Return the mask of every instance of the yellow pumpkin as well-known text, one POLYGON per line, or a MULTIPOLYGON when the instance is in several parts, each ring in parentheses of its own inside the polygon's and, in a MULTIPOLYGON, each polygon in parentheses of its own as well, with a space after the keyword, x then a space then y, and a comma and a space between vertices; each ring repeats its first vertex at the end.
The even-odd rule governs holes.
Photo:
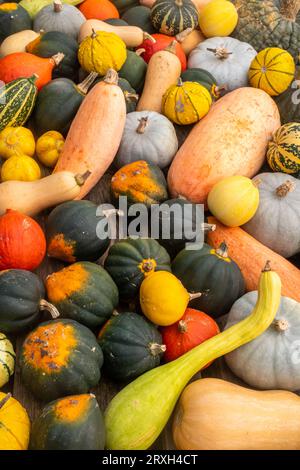
POLYGON ((223 37, 228 36, 232 33, 236 26, 238 21, 238 15, 237 11, 235 7, 230 1, 226 0, 212 0, 206 5, 201 10, 199 17, 199 25, 201 30, 206 37, 223 37))
POLYGON ((179 78, 177 85, 171 85, 167 90, 163 96, 162 103, 162 111, 165 116, 173 122, 180 125, 189 125, 197 122, 207 114, 212 104, 212 99, 210 93, 205 87, 198 83, 189 81, 183 82, 179 78))
POLYGON ((293 57, 286 51, 280 48, 274 47, 270 48, 267 48, 258 53, 251 63, 249 71, 249 79, 251 86, 261 89, 268 93, 271 96, 276 96, 287 90, 294 78, 295 72, 295 63, 293 57))
POLYGON ((35 142, 34 137, 31 131, 24 127, 7 127, 0 132, 0 157, 6 159, 10 158, 11 156, 20 155, 25 154, 23 155, 33 156, 35 152, 35 142))
POLYGON ((4 333, 0 333, 0 388, 4 386, 7 383, 14 372, 15 362, 15 354, 12 343, 8 339, 4 333))
POLYGON ((37 180, 41 178, 41 171, 39 166, 37 162, 32 158, 26 155, 19 155, 11 157, 5 161, 1 169, 1 178, 2 182, 9 181, 33 181, 37 180))
POLYGON ((84 39, 80 45, 78 53, 78 59, 82 68, 88 72, 92 72, 93 71, 98 73, 102 76, 106 74, 109 69, 113 69, 119 71, 125 62, 127 57, 126 46, 123 40, 117 35, 115 33, 102 31, 93 31, 92 35, 84 39))
POLYGON ((241 226, 250 220, 256 213, 259 203, 259 191, 254 182, 249 178, 242 176, 232 176, 223 179, 214 185, 208 196, 208 207, 211 213, 221 222, 226 226, 233 227, 241 226))
POLYGON ((17 400, 11 397, 11 394, 0 393, 0 450, 27 450, 29 442, 30 428, 30 421, 27 412, 17 400))
POLYGON ((55 166, 57 162, 63 147, 64 143, 64 138, 59 132, 55 131, 48 131, 41 136, 37 141, 36 146, 36 153, 38 158, 40 162, 46 166, 51 168, 55 166))
POLYGON ((165 271, 155 271, 144 279, 141 285, 140 292, 140 302, 143 313, 150 321, 158 325, 163 326, 171 325, 179 320, 183 315, 190 300, 199 297, 201 293, 189 294, 183 285, 172 273, 165 271))

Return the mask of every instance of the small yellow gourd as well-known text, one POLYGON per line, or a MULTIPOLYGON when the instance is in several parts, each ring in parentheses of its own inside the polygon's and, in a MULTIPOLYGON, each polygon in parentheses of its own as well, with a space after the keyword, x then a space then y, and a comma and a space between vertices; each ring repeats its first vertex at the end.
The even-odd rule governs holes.
POLYGON ((207 89, 199 83, 187 81, 183 83, 180 77, 176 85, 171 85, 163 96, 162 103, 162 111, 164 115, 173 122, 180 125, 189 125, 197 122, 207 114, 211 106, 212 102, 211 95, 207 89))
POLYGON ((7 383, 14 372, 15 362, 15 354, 12 343, 8 339, 4 333, 0 333, 0 388, 4 386, 7 383))
POLYGON ((11 393, 5 394, 0 392, 0 450, 27 450, 29 442, 30 430, 30 421, 27 412, 17 400, 11 397, 11 393))
POLYGON ((211 213, 221 222, 225 225, 231 227, 241 226, 251 219, 256 213, 259 203, 259 190, 251 179, 243 176, 232 176, 223 179, 214 185, 208 196, 208 207, 211 213))
POLYGON ((203 33, 207 38, 214 37, 223 37, 228 36, 232 33, 236 26, 238 21, 238 14, 234 4, 227 0, 212 0, 206 5, 201 10, 199 17, 199 24, 200 28, 203 33))
POLYGON ((46 166, 51 168, 55 166, 57 162, 63 147, 64 143, 64 137, 59 132, 55 131, 48 131, 41 136, 37 141, 36 146, 36 153, 39 160, 42 164, 46 166))
POLYGON ((295 72, 295 63, 293 58, 290 53, 280 48, 273 47, 271 48, 267 48, 259 52, 250 65, 249 74, 249 81, 251 86, 263 90, 271 96, 276 96, 287 90, 294 78, 295 72))
POLYGON ((92 35, 84 39, 80 45, 78 53, 78 59, 82 68, 88 72, 92 72, 93 71, 99 73, 99 75, 104 76, 109 69, 120 70, 127 58, 126 46, 123 40, 116 34, 112 32, 99 31, 95 32, 94 29, 92 35))
POLYGON ((37 180, 41 178, 41 171, 39 166, 36 161, 32 158, 26 155, 18 155, 11 157, 5 161, 1 169, 1 178, 2 182, 11 181, 33 181, 37 180))
POLYGON ((179 320, 183 315, 190 300, 201 296, 201 293, 189 294, 183 285, 172 273, 165 271, 156 271, 146 277, 141 284, 140 293, 140 302, 143 313, 150 321, 158 325, 163 326, 171 325, 179 320))
POLYGON ((6 159, 16 155, 24 155, 33 156, 35 151, 35 142, 34 137, 31 131, 24 127, 7 127, 0 132, 0 157, 6 159))

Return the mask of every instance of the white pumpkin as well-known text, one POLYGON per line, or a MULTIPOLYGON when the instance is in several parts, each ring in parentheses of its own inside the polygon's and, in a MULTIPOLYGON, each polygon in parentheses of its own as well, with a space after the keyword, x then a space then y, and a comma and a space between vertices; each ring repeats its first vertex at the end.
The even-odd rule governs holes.
POLYGON ((253 59, 257 54, 253 47, 249 44, 230 37, 215 37, 206 40, 201 43, 190 53, 188 61, 188 68, 201 68, 206 70, 212 74, 218 84, 226 86, 227 91, 231 91, 238 88, 248 86, 248 73, 250 65, 253 59))
POLYGON ((259 204, 258 209, 254 216, 248 223, 243 226, 244 230, 265 245, 282 256, 287 258, 299 252, 300 252, 300 181, 292 176, 282 173, 263 173, 257 176, 252 180, 257 182, 257 186, 259 191, 259 204))
POLYGON ((115 161, 116 165, 120 168, 125 165, 135 161, 144 160, 150 163, 157 165, 161 168, 164 168, 170 164, 178 149, 178 142, 174 126, 165 116, 153 111, 140 111, 127 114, 125 126, 120 146, 115 161))
POLYGON ((3 333, 0 333, 0 388, 4 386, 7 383, 14 372, 15 360, 15 353, 13 347, 11 343, 3 333))
MULTIPOLYGON (((300 303, 287 297, 282 297, 280 306, 274 321, 266 331, 254 340, 238 348, 225 356, 226 362, 235 375, 236 375, 248 384, 259 389, 282 389, 292 391, 300 390, 300 303)), ((241 321, 248 316, 254 307, 257 299, 257 290, 246 294, 234 303, 229 313, 227 323, 225 329, 241 321)))

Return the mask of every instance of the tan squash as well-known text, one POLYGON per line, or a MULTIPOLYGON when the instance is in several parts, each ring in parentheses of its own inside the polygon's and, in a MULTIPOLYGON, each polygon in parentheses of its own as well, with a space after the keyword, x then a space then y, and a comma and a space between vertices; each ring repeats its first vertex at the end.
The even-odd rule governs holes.
POLYGON ((165 49, 157 52, 153 54, 148 64, 144 87, 143 91, 137 106, 137 111, 154 111, 161 113, 162 98, 167 89, 172 85, 176 83, 181 73, 181 63, 175 52, 176 41, 172 41, 172 43, 165 49))
POLYGON ((142 44, 145 39, 151 39, 151 36, 140 28, 136 26, 117 26, 111 25, 103 21, 95 19, 90 19, 85 22, 81 27, 79 32, 78 41, 80 44, 86 37, 91 36, 93 31, 99 31, 112 32, 118 35, 125 43, 127 47, 137 47, 142 44))
POLYGON ((195 203, 205 203, 209 192, 215 183, 226 177, 236 175, 251 177, 258 173, 264 161, 269 142, 273 134, 280 126, 280 118, 277 106, 270 96, 262 90, 248 87, 244 87, 235 90, 223 97, 214 104, 208 114, 193 129, 177 153, 173 161, 168 174, 168 183, 172 197, 182 196, 195 203))
POLYGON ((176 35, 176 40, 180 43, 185 54, 188 56, 193 49, 200 43, 204 41, 206 39, 202 32, 201 31, 197 29, 191 30, 192 29, 188 29, 176 35))
POLYGON ((64 171, 70 171, 75 174, 84 174, 87 172, 91 173, 81 188, 80 192, 75 199, 82 199, 95 185, 103 175, 112 162, 118 150, 122 136, 126 118, 126 106, 123 92, 118 85, 118 75, 116 71, 109 69, 104 80, 95 85, 85 98, 78 111, 73 121, 57 164, 53 172, 64 171))
POLYGON ((270 260, 273 270, 277 272, 281 279, 282 283, 282 295, 296 300, 300 303, 300 270, 287 260, 262 244, 242 229, 238 227, 233 228, 222 225, 218 220, 213 217, 208 217, 208 223, 214 224, 216 228, 214 232, 209 232, 207 238, 209 244, 214 248, 218 248, 223 241, 228 247, 228 253, 231 259, 235 261, 241 270, 246 284, 247 291, 257 290, 260 276, 261 266, 266 260, 270 260))
POLYGON ((293 393, 281 390, 263 391, 251 390, 223 380, 212 378, 198 380, 188 385, 181 396, 174 416, 173 427, 173 437, 177 450, 300 450, 300 397, 293 393))
POLYGON ((13 209, 28 215, 33 216, 45 209, 56 205, 66 201, 72 200, 78 196, 80 192, 81 186, 88 175, 76 176, 72 173, 64 171, 56 173, 39 180, 32 182, 12 181, 8 181, 0 184, 0 215, 4 214, 7 209, 13 209))
POLYGON ((26 52, 26 48, 27 44, 28 44, 39 36, 39 33, 31 30, 24 30, 13 34, 5 38, 0 47, 0 57, 4 57, 10 54, 18 52, 26 52))

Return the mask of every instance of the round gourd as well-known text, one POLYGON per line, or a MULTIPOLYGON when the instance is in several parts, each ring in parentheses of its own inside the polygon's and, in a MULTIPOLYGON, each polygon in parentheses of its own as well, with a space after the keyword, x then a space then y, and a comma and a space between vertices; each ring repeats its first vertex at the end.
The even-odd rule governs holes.
POLYGON ((104 355, 104 370, 107 375, 114 380, 119 381, 131 381, 145 372, 156 367, 160 364, 161 357, 165 349, 161 336, 156 327, 144 319, 141 315, 131 312, 123 312, 120 314, 114 315, 104 326, 100 332, 98 340, 104 355))
POLYGON ((186 289, 192 292, 202 292, 202 295, 191 303, 192 306, 210 315, 214 318, 227 313, 235 301, 245 293, 245 282, 241 272, 238 266, 228 255, 227 247, 224 242, 219 248, 213 249, 205 243, 202 249, 194 250, 184 249, 177 255, 172 264, 172 271, 180 280, 186 289))
POLYGON ((122 16, 122 20, 126 21, 127 24, 133 26, 138 26, 144 31, 150 34, 155 33, 155 29, 152 24, 150 17, 150 8, 140 5, 131 8, 126 11, 122 16))
POLYGON ((62 317, 74 319, 92 329, 100 326, 110 317, 117 305, 119 299, 117 287, 111 277, 101 266, 88 262, 78 262, 48 276, 46 282, 47 296, 50 302, 54 304, 60 312, 62 317))
POLYGON ((126 52, 126 59, 124 63, 119 72, 119 77, 127 80, 130 84, 137 92, 141 92, 143 88, 144 83, 147 69, 147 64, 139 54, 139 53, 128 50, 126 52))
POLYGON ((267 48, 259 52, 251 63, 249 71, 249 81, 252 86, 263 90, 272 96, 276 96, 287 90, 294 78, 295 72, 295 65, 292 55, 280 48, 272 47, 274 48, 267 48))
POLYGON ((12 34, 5 39, 0 46, 0 57, 3 57, 11 53, 20 52, 25 52, 27 44, 35 39, 39 36, 35 31, 29 30, 23 30, 16 33, 12 34))
MULTIPOLYGON (((255 388, 262 389, 281 389, 293 391, 299 390, 300 386, 299 355, 299 336, 300 324, 299 320, 300 308, 300 304, 294 300, 287 297, 282 297, 280 306, 278 310, 274 321, 264 333, 253 341, 239 348, 225 356, 226 362, 234 373, 236 375, 244 381, 255 388)), ((235 303, 229 313, 226 329, 246 318, 254 306, 257 299, 257 290, 246 294, 235 303)))
POLYGON ((7 333, 18 333, 29 328, 37 322, 41 316, 41 311, 45 310, 49 311, 53 318, 59 317, 59 313, 56 308, 45 300, 45 291, 43 283, 37 275, 26 270, 14 269, 0 271, 0 331, 7 333))
POLYGON ((236 26, 238 21, 238 13, 234 5, 230 1, 226 0, 212 0, 201 10, 201 14, 199 16, 199 25, 201 30, 206 37, 221 37, 228 36, 232 33, 236 26))
POLYGON ((98 404, 96 398, 93 394, 82 394, 80 395, 73 395, 53 401, 45 406, 38 417, 34 421, 32 425, 30 444, 30 450, 104 450, 105 440, 105 432, 103 416, 98 404))
POLYGON ((203 69, 197 68, 189 68, 181 73, 181 80, 184 82, 188 81, 189 82, 196 82, 205 87, 211 94, 212 98, 219 98, 221 89, 225 89, 221 87, 218 87, 215 78, 207 71, 203 69))
POLYGON ((72 37, 76 40, 81 26, 85 21, 85 17, 74 5, 62 4, 60 0, 54 0, 53 4, 43 7, 37 14, 34 19, 34 30, 38 32, 42 30, 45 32, 54 31, 62 32, 72 37))
POLYGON ((214 185, 209 193, 207 202, 210 212, 222 223, 230 227, 234 227, 242 225, 249 221, 256 213, 259 203, 259 190, 252 180, 243 176, 233 176, 224 179, 214 185))
POLYGON ((105 75, 109 69, 113 69, 119 71, 125 62, 126 60, 126 45, 116 34, 111 32, 97 31, 98 32, 93 32, 91 36, 86 38, 81 42, 78 53, 79 63, 83 69, 89 72, 95 71, 101 75, 105 75))
POLYGON ((115 161, 116 165, 120 168, 127 164, 142 160, 152 164, 157 165, 161 168, 164 168, 170 164, 178 148, 178 142, 175 130, 171 122, 165 117, 154 111, 140 111, 127 114, 125 126, 121 142, 115 161))
POLYGON ((269 165, 273 171, 281 172, 289 174, 294 174, 300 172, 300 124, 296 122, 292 122, 284 125, 277 130, 272 137, 272 140, 269 144, 267 155, 267 160, 269 165))
POLYGON ((206 70, 212 74, 221 86, 226 85, 226 90, 229 91, 242 87, 248 86, 248 73, 250 65, 257 53, 250 44, 238 40, 230 37, 216 37, 205 40, 201 43, 190 53, 188 61, 188 68, 201 68, 206 70))
POLYGON ((260 200, 257 212, 254 216, 243 228, 257 240, 277 253, 287 258, 294 255, 300 251, 300 236, 299 232, 300 212, 299 208, 300 188, 300 181, 292 176, 289 176, 282 173, 261 173, 253 180, 258 182, 259 196, 260 200))
POLYGON ((30 30, 32 25, 31 19, 29 15, 25 9, 17 3, 9 2, 0 4, 0 43, 7 37, 15 33, 25 30, 30 30))
POLYGON ((24 127, 7 127, 0 132, 0 158, 6 159, 16 155, 22 155, 33 156, 35 152, 35 140, 33 135, 31 131, 24 127))
POLYGON ((170 262, 170 257, 166 251, 156 240, 150 239, 129 239, 121 240, 112 245, 105 261, 105 268, 113 278, 119 290, 120 296, 122 300, 131 300, 135 298, 139 291, 143 279, 155 271, 171 271, 170 262))
POLYGON ((101 228, 106 217, 97 214, 97 205, 89 201, 70 201, 57 206, 50 214, 48 218, 46 231, 47 235, 47 250, 48 256, 59 259, 65 262, 72 263, 76 261, 96 261, 106 250, 109 244, 109 239, 107 233, 105 238, 105 227, 101 228))
POLYGON ((106 0, 86 0, 80 4, 79 9, 82 13, 86 19, 92 19, 105 20, 111 18, 119 18, 119 13, 112 1, 106 0))
POLYGON ((41 163, 47 167, 53 168, 56 165, 64 144, 64 140, 63 135, 56 131, 48 131, 39 138, 36 143, 36 153, 38 158, 41 163))
POLYGON ((150 208, 152 204, 156 204, 168 198, 165 176, 158 166, 157 166, 141 160, 124 166, 113 175, 111 182, 112 195, 117 201, 119 197, 123 196, 127 198, 127 205, 141 203, 150 208))
POLYGON ((156 0, 151 9, 151 21, 155 29, 162 33, 166 34, 170 36, 174 36, 179 33, 188 28, 195 29, 198 25, 198 12, 194 3, 190 0, 156 0))
POLYGON ((28 216, 24 215, 17 211, 8 209, 5 214, 0 216, 0 270, 11 269, 11 268, 33 270, 39 266, 43 260, 46 250, 46 243, 45 236, 40 226, 35 220, 28 216))
MULTIPOLYGON (((8 339, 5 334, 0 332, 0 389, 7 383, 14 372, 15 362, 15 354, 12 343, 8 339)), ((0 439, 0 450, 1 448, 1 437, 0 439)))
POLYGON ((171 85, 167 90, 163 96, 162 103, 162 111, 164 115, 174 122, 180 125, 188 125, 196 123, 205 116, 208 112, 212 103, 212 99, 208 90, 202 85, 198 83, 188 81, 184 82, 179 78, 177 85, 171 85))
POLYGON ((6 394, 0 392, 0 450, 5 450, 9 451, 16 450, 18 451, 23 450, 27 450, 29 442, 30 432, 30 421, 27 412, 17 400, 13 398, 10 393, 6 394))
POLYGON ((10 157, 2 166, 1 169, 1 178, 2 182, 9 181, 33 181, 37 180, 41 178, 41 171, 39 166, 37 162, 32 158, 26 155, 18 155, 10 157))
POLYGON ((94 335, 89 329, 73 320, 63 319, 42 323, 27 336, 22 346, 20 358, 21 374, 24 384, 35 397, 44 401, 50 401, 66 395, 86 393, 100 382, 100 372, 103 362, 103 355, 94 335))
MULTIPOLYGON (((171 44, 173 40, 171 37, 163 34, 156 33, 147 38, 145 38, 143 42, 139 47, 137 52, 141 52, 141 56, 148 64, 153 54, 159 51, 163 50, 171 44)), ((180 59, 182 70, 186 70, 187 62, 186 56, 180 43, 176 40, 175 49, 175 53, 178 57, 180 59)))
POLYGON ((156 271, 145 278, 142 283, 140 289, 140 305, 145 316, 152 322, 158 325, 165 326, 173 324, 182 317, 190 300, 199 297, 200 293, 189 294, 180 281, 172 273, 165 271, 156 271))

